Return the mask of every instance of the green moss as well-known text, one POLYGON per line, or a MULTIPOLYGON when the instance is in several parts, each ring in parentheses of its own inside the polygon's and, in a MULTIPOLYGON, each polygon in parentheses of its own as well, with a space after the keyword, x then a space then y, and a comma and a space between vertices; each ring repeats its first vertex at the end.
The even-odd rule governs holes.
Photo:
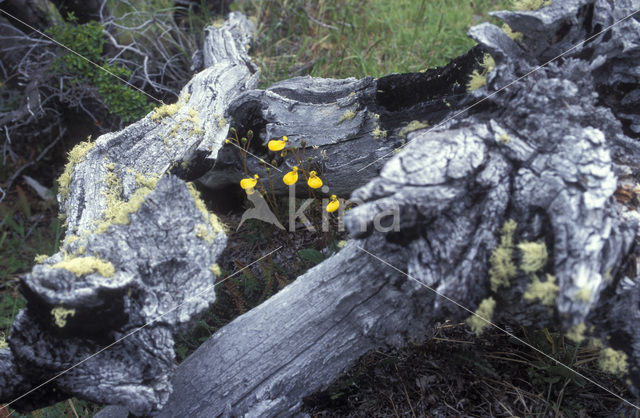
POLYGON ((114 275, 115 271, 113 264, 111 262, 102 260, 93 256, 87 257, 70 258, 65 256, 64 260, 53 265, 52 268, 63 269, 73 272, 76 276, 80 276, 96 272, 105 277, 109 277, 114 275))
POLYGON ((532 283, 529 286, 523 296, 525 300, 530 301, 539 300, 544 305, 551 306, 554 304, 559 288, 555 283, 555 277, 547 273, 545 282, 540 281, 534 274, 532 283))
POLYGON ((534 11, 539 9, 544 6, 548 6, 552 4, 552 0, 514 0, 512 7, 513 10, 524 11, 534 11))
POLYGON ((465 321, 470 327, 474 333, 478 334, 478 335, 482 333, 486 327, 490 325, 487 321, 491 321, 496 303, 492 296, 483 300, 476 311, 476 315, 470 317, 465 321))
POLYGON ((67 321, 67 317, 75 315, 75 309, 66 309, 61 306, 51 309, 51 313, 57 326, 62 328, 66 325, 67 321))
POLYGON ((109 63, 103 53, 105 38, 103 34, 103 25, 94 21, 82 24, 70 21, 57 24, 47 29, 53 38, 78 54, 74 54, 63 50, 48 69, 53 72, 52 77, 57 78, 63 77, 70 80, 61 85, 61 89, 67 93, 71 89, 97 91, 101 100, 110 113, 117 116, 124 122, 128 122, 139 119, 149 112, 152 106, 144 93, 128 86, 119 81, 114 80, 114 75, 122 80, 128 80, 132 73, 126 66, 109 63))
POLYGON ((485 85, 486 85, 487 79, 488 74, 495 68, 495 62, 493 58, 490 54, 485 53, 483 57, 483 61, 480 65, 482 68, 482 72, 478 72, 478 70, 475 70, 471 73, 469 81, 467 85, 467 91, 471 92, 485 85))
POLYGON ((586 330, 586 325, 583 323, 579 323, 567 331, 566 336, 568 338, 573 341, 577 343, 581 343, 585 338, 584 334, 586 330))
POLYGON ((507 24, 503 22, 502 28, 501 26, 502 29, 508 37, 517 42, 522 41, 524 36, 521 32, 517 32, 513 31, 511 27, 507 24))
POLYGON ((518 224, 512 218, 503 225, 501 232, 501 242, 494 250, 490 258, 490 267, 489 271, 491 287, 492 291, 497 291, 500 286, 509 286, 510 280, 517 275, 517 269, 513 261, 513 236, 518 224))
POLYGON ((429 127, 429 124, 415 120, 414 120, 410 122, 404 127, 403 127, 399 133, 400 137, 405 138, 408 134, 417 130, 429 127))
POLYGON ((344 112, 344 113, 340 118, 337 123, 339 124, 346 120, 351 120, 356 116, 356 112, 355 112, 351 110, 348 110, 344 112))
POLYGON ((600 369, 606 372, 620 377, 628 374, 628 367, 627 356, 624 352, 610 348, 606 348, 601 350, 598 362, 600 369))
POLYGON ((526 273, 534 273, 544 268, 547 264, 548 256, 546 245, 544 242, 540 243, 536 242, 523 242, 517 245, 522 254, 522 256, 520 268, 526 273))
POLYGON ((70 191, 69 186, 71 182, 73 170, 74 166, 83 160, 91 149, 95 146, 95 142, 90 142, 90 136, 87 141, 78 143, 68 154, 68 161, 66 164, 63 172, 58 179, 59 191, 61 197, 61 201, 65 202, 68 197, 70 191))

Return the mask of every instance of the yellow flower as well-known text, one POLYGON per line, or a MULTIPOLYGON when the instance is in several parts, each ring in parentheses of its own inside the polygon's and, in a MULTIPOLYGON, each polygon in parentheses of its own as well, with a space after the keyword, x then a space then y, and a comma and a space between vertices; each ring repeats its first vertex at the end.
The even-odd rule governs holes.
POLYGON ((312 171, 309 173, 308 186, 311 188, 316 189, 322 187, 323 183, 322 181, 317 175, 316 171, 312 171))
POLYGON ((283 178, 283 181, 285 185, 291 185, 297 182, 298 178, 298 168, 297 166, 293 166, 291 171, 286 174, 283 178))
POLYGON ((245 178, 240 181, 240 185, 242 189, 250 189, 254 188, 257 183, 257 179, 260 177, 256 174, 255 173, 254 178, 245 178))
POLYGON ((330 212, 335 212, 339 207, 339 202, 336 195, 331 195, 330 200, 330 201, 326 207, 326 211, 332 213, 330 212))
POLYGON ((281 140, 272 140, 268 142, 268 149, 275 152, 283 150, 288 140, 287 136, 283 136, 281 140))

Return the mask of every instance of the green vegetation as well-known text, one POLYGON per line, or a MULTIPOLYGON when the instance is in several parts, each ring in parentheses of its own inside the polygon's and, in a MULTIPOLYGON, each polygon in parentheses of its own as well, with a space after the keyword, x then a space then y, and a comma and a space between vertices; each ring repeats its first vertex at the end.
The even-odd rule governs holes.
POLYGON ((145 95, 120 81, 114 79, 114 75, 127 81, 132 72, 124 66, 109 64, 102 55, 104 46, 103 25, 97 22, 90 22, 83 24, 74 24, 75 18, 70 14, 68 21, 55 26, 49 29, 49 34, 56 40, 77 53, 66 52, 54 62, 53 70, 62 74, 73 75, 71 86, 63 86, 67 88, 79 87, 83 88, 96 87, 110 113, 116 115, 124 122, 130 122, 138 119, 147 114, 152 108, 145 95), (94 63, 100 65, 102 69, 96 67, 94 63))
POLYGON ((468 51, 475 43, 466 34, 469 27, 484 20, 497 21, 490 18, 487 13, 493 10, 509 9, 510 0, 477 0, 466 2, 458 2, 451 0, 349 0, 308 2, 304 0, 236 0, 231 8, 242 11, 256 19, 259 31, 250 53, 262 70, 261 83, 263 87, 292 76, 309 74, 313 76, 338 78, 371 76, 378 77, 391 73, 415 72, 446 64, 450 60, 468 51))
POLYGON ((528 11, 532 11, 540 9, 542 7, 549 6, 552 2, 552 0, 514 0, 512 7, 513 10, 528 11))

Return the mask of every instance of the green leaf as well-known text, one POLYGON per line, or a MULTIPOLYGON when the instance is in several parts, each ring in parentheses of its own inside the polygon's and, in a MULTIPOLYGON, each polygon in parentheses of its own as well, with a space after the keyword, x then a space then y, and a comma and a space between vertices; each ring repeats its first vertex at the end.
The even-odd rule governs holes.
POLYGON ((312 264, 312 265, 316 265, 323 261, 325 257, 321 252, 312 248, 303 249, 298 251, 297 253, 300 258, 312 264))

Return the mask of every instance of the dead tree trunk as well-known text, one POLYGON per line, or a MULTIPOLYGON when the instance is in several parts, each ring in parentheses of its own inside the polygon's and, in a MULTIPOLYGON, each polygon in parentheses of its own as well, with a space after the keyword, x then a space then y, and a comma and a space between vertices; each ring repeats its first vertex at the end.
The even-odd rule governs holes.
MULTIPOLYGON (((444 87, 436 73, 396 75, 376 80, 333 80, 293 79, 263 91, 249 90, 241 95, 225 83, 227 101, 220 99, 220 88, 213 88, 220 113, 216 125, 231 120, 241 133, 252 129, 257 136, 252 149, 259 158, 269 157, 265 147, 269 139, 283 135, 330 153, 340 163, 325 170, 363 203, 349 212, 345 220, 353 238, 341 252, 304 274, 276 296, 222 328, 174 371, 171 384, 159 378, 124 395, 115 389, 100 397, 90 388, 77 389, 79 381, 64 375, 53 382, 65 392, 124 405, 133 413, 166 416, 286 416, 299 414, 302 398, 327 385, 364 353, 383 344, 397 345, 427 336, 429 325, 437 320, 470 318, 470 326, 479 333, 488 325, 461 306, 500 324, 549 326, 565 330, 572 339, 604 345, 602 367, 623 376, 636 396, 640 385, 640 280, 637 269, 638 214, 636 193, 640 148, 637 144, 640 102, 637 87, 640 40, 637 18, 630 17, 564 55, 563 60, 539 66, 639 8, 638 1, 566 0, 535 11, 495 13, 523 36, 511 38, 498 27, 486 23, 472 28, 469 34, 482 45, 465 58, 490 54, 474 76, 479 88, 453 103, 442 96, 456 96, 470 75, 472 65, 463 59, 439 70, 450 87, 444 87), (383 217, 397 219, 396 230, 380 229, 383 217), (376 178, 359 178, 359 173, 384 165, 376 178), (477 99, 483 102, 462 113, 456 110, 477 99), (397 154, 385 155, 404 141, 408 142, 397 154), (431 131, 419 123, 443 123, 431 131), (387 140, 376 136, 386 129, 387 140)), ((151 167, 169 168, 177 160, 181 176, 194 176, 216 160, 205 184, 216 187, 244 175, 221 145, 227 130, 206 132, 201 142, 165 144, 172 158, 161 159, 163 145, 145 139, 177 132, 190 138, 211 124, 197 125, 191 111, 180 114, 164 127, 148 117, 120 133, 101 137, 86 157, 94 171, 76 169, 64 207, 69 216, 69 231, 78 235, 100 217, 100 188, 114 176, 96 171, 103 155, 140 173, 151 167), (142 147, 125 140, 142 137, 142 147)), ((18 378, 33 382, 40 356, 28 356, 35 341, 26 330, 27 324, 43 320, 42 312, 64 297, 63 278, 48 276, 59 254, 24 278, 30 305, 20 318, 10 338, 11 351, 0 351, 0 358, 9 371, 0 377, 8 381, 21 366, 18 378)), ((181 193, 179 179, 162 179, 144 202, 145 214, 165 232, 161 221, 179 216, 195 218, 192 204, 175 207, 170 193, 181 193)), ((213 258, 191 260, 188 233, 175 233, 184 240, 164 251, 182 264, 170 274, 203 269, 213 258)), ((179 325, 176 317, 172 323, 126 341, 125 360, 139 360, 133 348, 171 341, 165 332, 179 325)), ((107 230, 107 237, 89 242, 98 251, 117 242, 118 227, 107 230)), ((119 177, 125 198, 136 193, 135 175, 119 177)), ((121 262, 129 280, 159 276, 155 271, 147 276, 121 262)), ((197 116, 210 119, 216 112, 202 112, 210 101, 192 102, 197 116)), ((164 373, 168 351, 158 350, 161 361, 144 360, 164 373)), ((190 97, 201 97, 212 89, 193 81, 190 97)), ((141 322, 159 311, 147 307, 132 311, 141 322)), ((152 234, 136 248, 143 253, 160 237, 152 234)), ((74 299, 77 309, 96 303, 94 296, 74 299)), ((105 360, 92 382, 116 368, 105 360)), ((109 407, 100 416, 123 416, 123 410, 109 407)), ((248 82, 252 66, 235 62, 248 82)), ((99 340, 94 338, 74 344, 93 349, 99 340)), ((209 61, 220 76, 226 61, 209 61)), ((115 373, 113 387, 132 377, 115 373)), ((66 362, 46 363, 51 374, 66 362)), ((152 376, 134 369, 134 378, 152 376)), ((276 163, 282 168, 292 164, 287 159, 276 163)), ((185 228, 199 235, 193 223, 185 228)), ((111 255, 131 249, 114 248, 111 255)), ((77 250, 70 241, 66 250, 77 250)), ((200 230, 205 238, 213 232, 200 230)))

